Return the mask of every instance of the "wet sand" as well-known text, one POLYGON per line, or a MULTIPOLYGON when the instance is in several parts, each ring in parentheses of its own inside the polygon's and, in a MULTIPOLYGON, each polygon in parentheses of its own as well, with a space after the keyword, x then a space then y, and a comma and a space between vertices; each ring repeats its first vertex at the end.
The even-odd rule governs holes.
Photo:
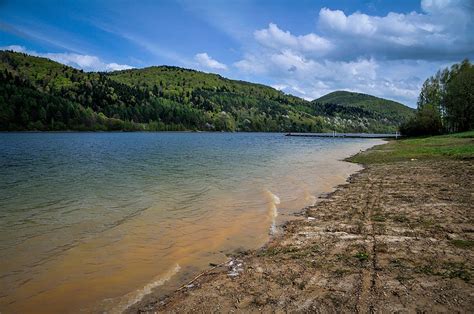
POLYGON ((225 264, 210 269, 181 289, 165 296, 153 292, 127 310, 132 313, 153 312, 270 312, 278 311, 331 312, 474 312, 473 264, 474 218, 473 214, 474 194, 474 163, 470 160, 413 161, 371 165, 348 179, 349 183, 341 186, 314 206, 306 208, 298 219, 285 223, 280 232, 264 248, 235 255, 225 264))

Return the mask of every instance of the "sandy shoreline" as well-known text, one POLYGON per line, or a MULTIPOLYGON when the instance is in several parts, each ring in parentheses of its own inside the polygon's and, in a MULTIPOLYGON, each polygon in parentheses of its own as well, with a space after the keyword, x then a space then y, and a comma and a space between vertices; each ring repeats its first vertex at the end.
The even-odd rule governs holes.
POLYGON ((435 161, 409 161, 368 166, 348 179, 349 183, 338 187, 335 191, 314 206, 306 209, 301 220, 290 221, 283 226, 283 231, 263 248, 234 257, 232 265, 226 264, 207 272, 184 289, 160 298, 151 294, 130 308, 129 312, 152 312, 267 311, 345 311, 349 312, 398 311, 453 311, 468 312, 474 310, 474 290, 471 282, 474 260, 472 249, 465 244, 474 241, 473 217, 472 213, 474 165, 470 161, 454 160, 435 161))

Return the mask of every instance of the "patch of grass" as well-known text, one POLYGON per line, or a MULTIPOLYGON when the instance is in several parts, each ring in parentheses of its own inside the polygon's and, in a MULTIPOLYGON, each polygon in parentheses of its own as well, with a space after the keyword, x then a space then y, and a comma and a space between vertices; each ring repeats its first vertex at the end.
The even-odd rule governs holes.
POLYGON ((368 253, 364 252, 359 252, 355 254, 354 257, 358 259, 358 260, 362 262, 368 260, 369 256, 368 253))
POLYGON ((470 131, 466 132, 457 133, 449 135, 448 135, 449 137, 456 138, 474 138, 474 131, 470 131))
POLYGON ((451 240, 451 244, 459 248, 466 249, 470 249, 474 247, 474 241, 470 240, 455 239, 457 240, 451 240))
POLYGON ((380 215, 375 215, 371 217, 372 221, 379 222, 383 222, 387 219, 384 216, 380 215))
POLYGON ((418 273, 421 273, 427 275, 434 275, 435 273, 435 272, 432 265, 423 265, 418 267, 414 270, 418 273))
POLYGON ((420 217, 421 218, 417 219, 416 224, 414 224, 414 226, 418 225, 423 227, 424 228, 429 228, 435 225, 436 221, 430 218, 420 217))
POLYGON ((270 247, 259 252, 258 255, 259 256, 273 256, 281 254, 285 254, 297 251, 299 249, 298 248, 291 246, 283 247, 277 246, 275 247, 270 247))
POLYGON ((463 280, 468 283, 471 279, 471 273, 464 263, 458 262, 447 262, 439 265, 435 268, 435 263, 423 265, 415 268, 415 272, 420 273, 427 275, 441 276, 447 278, 458 278, 463 280))
POLYGON ((469 271, 464 263, 454 262, 449 262, 451 263, 446 263, 444 266, 445 270, 441 275, 445 277, 452 278, 459 278, 465 281, 465 282, 469 282, 471 278, 471 275, 469 271))
POLYGON ((391 140, 386 144, 377 146, 367 151, 358 154, 348 159, 349 161, 364 164, 371 164, 409 161, 413 159, 419 160, 436 159, 474 159, 474 131, 445 135, 420 138, 412 138, 397 140, 391 140))
POLYGON ((392 217, 393 221, 400 223, 405 223, 409 222, 409 219, 405 216, 401 215, 397 215, 397 216, 392 217))

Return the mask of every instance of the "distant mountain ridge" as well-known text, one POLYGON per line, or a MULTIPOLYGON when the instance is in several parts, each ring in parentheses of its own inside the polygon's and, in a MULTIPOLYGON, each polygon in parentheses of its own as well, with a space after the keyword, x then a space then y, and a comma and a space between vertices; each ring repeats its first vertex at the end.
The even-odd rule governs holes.
POLYGON ((285 93, 268 86, 225 78, 219 75, 171 66, 160 66, 103 73, 82 71, 47 59, 9 51, 0 51, 0 130, 135 130, 156 131, 179 130, 299 132, 323 132, 335 130, 339 132, 394 132, 401 122, 410 117, 411 110, 392 109, 401 104, 378 98, 382 102, 377 105, 367 105, 367 100, 336 103, 325 98, 333 93, 311 102, 285 93))
POLYGON ((346 91, 335 91, 312 101, 324 104, 336 104, 348 107, 354 107, 373 112, 392 119, 395 121, 400 123, 406 120, 406 117, 414 114, 414 109, 408 107, 398 102, 381 98, 366 94, 346 91))

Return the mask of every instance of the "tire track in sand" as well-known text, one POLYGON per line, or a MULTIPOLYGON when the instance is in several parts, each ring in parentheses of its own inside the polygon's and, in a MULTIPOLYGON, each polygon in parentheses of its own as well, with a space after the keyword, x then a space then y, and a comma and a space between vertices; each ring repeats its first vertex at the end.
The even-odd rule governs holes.
POLYGON ((360 263, 359 284, 357 290, 357 302, 355 308, 357 313, 375 313, 376 307, 374 302, 377 298, 378 293, 377 282, 378 261, 377 256, 377 241, 375 228, 375 224, 372 218, 379 209, 380 207, 380 197, 383 189, 382 186, 382 182, 374 182, 370 181, 365 186, 365 194, 361 193, 362 203, 365 197, 365 205, 361 212, 360 211, 362 223, 359 229, 365 240, 365 252, 368 256, 368 260, 371 266, 366 266, 367 261, 361 258, 360 263))

